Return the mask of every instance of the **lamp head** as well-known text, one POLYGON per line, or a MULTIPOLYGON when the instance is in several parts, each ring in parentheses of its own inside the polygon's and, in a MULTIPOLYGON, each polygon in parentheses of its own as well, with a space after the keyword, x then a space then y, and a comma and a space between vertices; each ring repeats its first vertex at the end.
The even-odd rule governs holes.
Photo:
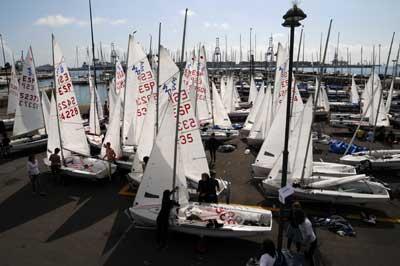
POLYGON ((301 25, 300 22, 300 21, 305 19, 308 16, 299 8, 298 8, 297 4, 294 4, 292 8, 287 11, 283 18, 285 20, 283 24, 281 24, 285 27, 297 27, 301 25))

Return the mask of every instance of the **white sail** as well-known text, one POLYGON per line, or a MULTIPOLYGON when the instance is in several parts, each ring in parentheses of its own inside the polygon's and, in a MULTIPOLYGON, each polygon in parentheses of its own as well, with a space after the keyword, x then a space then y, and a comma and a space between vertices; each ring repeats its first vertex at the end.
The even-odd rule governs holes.
POLYGON ((33 56, 31 47, 29 48, 28 53, 23 64, 22 74, 19 89, 19 101, 17 105, 16 110, 13 132, 14 136, 27 133, 44 127, 43 115, 41 106, 40 97, 36 73, 33 56))
POLYGON ((232 75, 227 78, 227 84, 225 87, 225 92, 224 92, 222 100, 226 110, 229 113, 235 111, 235 100, 234 83, 232 75))
POLYGON ((389 126, 389 121, 382 99, 379 105, 379 99, 381 96, 382 91, 382 87, 381 82, 379 76, 375 73, 373 73, 368 80, 366 86, 362 95, 363 103, 363 113, 366 113, 365 117, 369 118, 370 125, 375 125, 375 122, 377 127, 383 126, 385 127, 389 126))
POLYGON ((156 85, 151 67, 149 63, 146 55, 141 46, 134 39, 130 34, 129 39, 128 53, 127 74, 124 109, 123 131, 122 135, 124 144, 129 145, 137 145, 142 131, 143 122, 147 112, 148 99, 156 85))
MULTIPOLYGON (((182 159, 184 162, 184 169, 186 177, 197 183, 201 178, 201 174, 205 172, 209 172, 208 164, 202 142, 197 120, 194 114, 194 109, 192 101, 190 99, 189 93, 185 86, 182 85, 180 115, 179 128, 178 126, 179 134, 179 141, 181 148, 182 159)), ((163 92, 168 94, 169 99, 172 103, 174 108, 174 112, 176 112, 178 96, 179 75, 176 75, 168 82, 164 84, 163 92)))
POLYGON ((248 102, 254 104, 256 99, 256 97, 258 93, 255 82, 253 77, 251 77, 249 93, 248 102))
POLYGON ((386 112, 389 113, 391 106, 393 94, 394 83, 394 79, 392 79, 392 80, 388 94, 386 102, 385 107, 386 112))
POLYGON ((350 93, 350 102, 353 104, 359 104, 360 98, 358 92, 358 87, 356 83, 355 82, 354 76, 352 76, 352 81, 350 93))
POLYGON ((256 117, 258 113, 264 98, 265 92, 265 85, 264 83, 258 92, 257 96, 252 106, 244 124, 243 129, 247 130, 251 130, 252 127, 255 122, 256 117))
MULTIPOLYGON (((52 93, 50 105, 50 114, 48 122, 49 122, 49 127, 47 132, 48 136, 47 149, 47 159, 53 153, 54 153, 55 148, 57 148, 61 149, 60 138, 58 124, 59 123, 57 115, 56 105, 56 101, 53 93, 52 93)), ((64 157, 68 157, 71 153, 68 151, 63 151, 63 153, 64 157)))
POLYGON ((103 107, 100 96, 99 95, 97 88, 95 88, 96 99, 97 109, 98 117, 100 121, 104 119, 103 107))
POLYGON ((213 102, 212 100, 213 108, 213 113, 214 125, 216 125, 220 127, 221 128, 231 128, 232 126, 231 122, 227 113, 225 109, 219 94, 218 93, 214 83, 212 83, 212 94, 213 102))
POLYGON ((116 103, 117 103, 118 99, 120 99, 119 104, 122 99, 118 93, 117 95, 116 89, 116 85, 114 77, 109 84, 108 91, 108 101, 109 115, 110 119, 113 115, 113 111, 116 103))
MULTIPOLYGON (((108 129, 104 138, 103 143, 104 144, 105 144, 109 142, 111 147, 115 152, 117 158, 120 158, 122 155, 121 145, 120 132, 120 120, 121 108, 121 104, 120 102, 116 102, 114 106, 114 110, 112 110, 113 116, 110 116, 108 129)), ((102 145, 101 150, 101 157, 104 157, 106 154, 106 150, 104 146, 105 145, 102 145)), ((117 100, 120 101, 120 99, 117 100)))
POLYGON ((262 104, 256 117, 255 122, 250 131, 248 137, 249 139, 253 139, 264 140, 266 136, 267 136, 272 123, 272 107, 273 109, 272 102, 272 92, 269 85, 266 92, 264 95, 262 104))
MULTIPOLYGON (((163 192, 167 189, 171 191, 173 188, 173 165, 174 159, 175 133, 176 120, 172 108, 172 103, 169 103, 165 114, 162 119, 161 126, 154 145, 145 171, 134 201, 134 207, 149 206, 153 205, 158 208, 161 203, 163 192)), ((186 192, 186 179, 182 169, 182 164, 181 160, 178 160, 177 165, 176 182, 176 186, 180 186, 179 191, 180 192, 179 199, 182 203, 189 200, 186 192)), ((157 218, 158 211, 155 211, 153 219, 157 218)), ((179 149, 178 150, 177 158, 180 158, 179 149)))
POLYGON ((88 145, 77 100, 71 78, 63 55, 60 47, 53 37, 53 49, 55 73, 56 85, 56 91, 57 95, 56 98, 61 131, 62 147, 64 149, 75 152, 82 155, 90 155, 89 145, 88 145))
POLYGON ((46 93, 45 90, 42 90, 41 97, 42 106, 43 110, 44 123, 45 123, 46 132, 48 132, 49 128, 49 124, 50 110, 50 102, 46 93))
POLYGON ((232 79, 233 85, 234 98, 234 102, 233 104, 235 108, 236 110, 236 108, 240 108, 240 105, 241 99, 236 87, 234 82, 232 79))
POLYGON ((119 60, 117 59, 115 67, 115 91, 117 94, 124 95, 125 85, 125 80, 126 78, 125 73, 121 64, 119 60))
POLYGON ((8 102, 7 109, 7 114, 14 114, 16 110, 16 106, 18 105, 19 91, 19 84, 17 74, 16 72, 14 62, 11 66, 11 74, 9 86, 8 102))
POLYGON ((327 112, 331 111, 330 110, 330 107, 328 98, 325 87, 321 85, 319 89, 319 93, 317 92, 319 84, 319 82, 318 78, 316 78, 315 82, 315 86, 314 101, 317 96, 318 93, 318 99, 317 99, 316 100, 316 108, 317 110, 321 110, 327 112))
MULTIPOLYGON (((284 140, 283 136, 285 131, 286 109, 287 103, 287 85, 285 89, 284 85, 281 91, 282 96, 278 97, 275 107, 279 108, 275 111, 275 115, 273 118, 271 126, 258 154, 256 158, 255 165, 261 165, 266 168, 271 169, 278 157, 281 153, 283 149, 284 144, 284 140)), ((303 110, 303 105, 297 86, 294 86, 294 89, 292 89, 292 102, 291 106, 292 114, 290 122, 290 131, 293 131, 295 125, 303 110)))
POLYGON ((97 105, 97 101, 95 100, 96 96, 95 86, 94 88, 93 83, 93 82, 92 78, 90 74, 90 68, 89 71, 89 85, 90 97, 89 118, 89 133, 95 135, 99 135, 101 134, 100 129, 100 125, 99 116, 97 110, 97 109, 102 107, 97 105))
POLYGON ((220 94, 222 101, 224 101, 225 93, 226 89, 227 77, 225 76, 221 76, 220 85, 220 94))

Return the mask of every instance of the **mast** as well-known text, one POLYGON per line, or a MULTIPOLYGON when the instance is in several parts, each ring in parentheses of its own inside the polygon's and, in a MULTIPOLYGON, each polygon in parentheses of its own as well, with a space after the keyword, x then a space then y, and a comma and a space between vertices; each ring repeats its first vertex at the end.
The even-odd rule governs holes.
POLYGON ((2 34, 0 34, 0 38, 2 47, 2 52, 4 64, 4 67, 6 71, 6 76, 7 88, 7 92, 9 95, 10 84, 8 76, 8 71, 6 67, 6 61, 4 48, 2 34))
POLYGON ((305 31, 303 34, 303 45, 302 49, 303 47, 302 51, 303 49, 302 54, 302 66, 303 64, 302 68, 302 72, 304 72, 304 68, 305 54, 305 31))
MULTIPOLYGON (((201 45, 200 43, 198 47, 197 62, 197 69, 196 78, 195 95, 195 102, 194 100, 195 106, 195 117, 198 118, 197 114, 197 110, 198 92, 198 83, 199 79, 200 61, 200 49, 201 45)), ((226 55, 225 53, 225 58, 227 59, 226 55)), ((196 58, 196 54, 194 57, 196 58)), ((225 37, 226 39, 226 36, 225 37)))
MULTIPOLYGON (((94 77, 94 100, 94 104, 95 108, 94 113, 95 124, 98 119, 95 118, 98 117, 98 113, 97 108, 98 108, 97 103, 97 95, 96 91, 97 87, 96 70, 96 66, 95 61, 96 63, 95 54, 95 48, 94 41, 93 26, 92 17, 91 0, 89 0, 90 21, 91 31, 92 52, 92 57, 94 77)), ((89 75, 89 79, 91 78, 89 75)))
MULTIPOLYGON (((177 160, 179 132, 179 124, 180 114, 179 109, 180 111, 181 95, 182 84, 183 72, 184 68, 183 68, 181 63, 180 68, 178 91, 178 97, 176 117, 176 123, 175 138, 174 153, 173 172, 173 176, 172 189, 174 189, 176 184, 177 161, 177 160)), ((184 25, 183 34, 182 46, 181 55, 181 62, 182 62, 184 61, 185 49, 186 25, 187 19, 188 8, 186 8, 185 11, 184 25)))
MULTIPOLYGON (((123 138, 124 134, 124 129, 125 113, 126 97, 127 83, 127 79, 129 67, 130 67, 128 63, 129 63, 129 51, 131 36, 134 36, 130 34, 129 33, 128 42, 128 47, 126 61, 126 67, 125 84, 124 95, 123 112, 123 117, 122 122, 123 120, 122 127, 122 135, 121 133, 122 140, 121 142, 123 146, 124 140, 123 138)), ((134 34, 136 31, 132 33, 134 34)))
POLYGON ((159 24, 159 28, 158 45, 158 62, 157 66, 156 83, 157 92, 156 103, 156 135, 158 135, 159 127, 159 90, 160 84, 159 80, 160 74, 160 57, 161 39, 161 21, 159 24))
MULTIPOLYGON (((55 70, 55 66, 54 49, 54 36, 52 33, 52 51, 53 69, 54 87, 54 97, 56 105, 57 105, 57 87, 55 70)), ((64 157, 62 145, 62 140, 61 136, 60 123, 59 118, 58 107, 56 107, 57 121, 58 133, 60 146, 61 156, 61 160, 64 165, 64 157)))
POLYGON ((239 42, 241 43, 239 43, 240 49, 240 53, 239 51, 240 57, 239 56, 240 59, 240 63, 242 60, 242 44, 241 33, 240 36, 239 42))
POLYGON ((296 73, 298 73, 298 68, 300 55, 302 40, 303 30, 304 26, 302 26, 300 36, 298 50, 297 56, 296 69, 296 73))
MULTIPOLYGON (((319 95, 320 89, 323 73, 323 68, 325 63, 327 52, 330 35, 332 23, 332 18, 330 21, 327 38, 326 40, 324 53, 323 58, 320 65, 319 77, 318 80, 319 80, 317 89, 316 96, 313 101, 313 110, 317 109, 316 108, 317 102, 319 95)), ((308 138, 307 145, 306 154, 304 158, 303 167, 301 176, 301 180, 303 183, 304 179, 304 176, 305 172, 306 162, 308 155, 309 147, 311 143, 311 139, 312 131, 311 129, 308 138)), ((312 124, 314 121, 314 113, 312 119, 312 124)))

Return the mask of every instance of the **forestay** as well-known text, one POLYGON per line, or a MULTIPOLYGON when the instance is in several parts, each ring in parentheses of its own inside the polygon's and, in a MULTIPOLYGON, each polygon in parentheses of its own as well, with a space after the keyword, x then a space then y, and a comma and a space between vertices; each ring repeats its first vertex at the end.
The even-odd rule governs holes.
POLYGON ((97 109, 101 109, 101 104, 99 107, 97 100, 96 101, 97 95, 97 93, 95 87, 93 86, 93 82, 90 71, 90 67, 89 70, 89 84, 90 98, 89 119, 89 133, 95 135, 99 135, 101 134, 100 129, 100 124, 99 113, 98 115, 97 109))
POLYGON ((392 80, 388 94, 387 99, 385 106, 385 109, 388 114, 389 112, 391 107, 393 95, 394 83, 394 79, 392 79, 392 80))
POLYGON ((15 136, 27 133, 44 127, 43 115, 41 106, 40 97, 37 80, 33 57, 32 50, 33 49, 29 48, 28 53, 23 64, 22 74, 19 89, 19 98, 18 103, 16 107, 16 111, 13 131, 13 135, 15 136))
POLYGON ((86 137, 78 104, 71 78, 63 55, 60 47, 57 42, 53 39, 53 50, 55 72, 56 88, 56 99, 58 111, 58 116, 60 124, 62 144, 62 148, 68 150, 75 152, 79 154, 89 156, 90 152, 86 137))

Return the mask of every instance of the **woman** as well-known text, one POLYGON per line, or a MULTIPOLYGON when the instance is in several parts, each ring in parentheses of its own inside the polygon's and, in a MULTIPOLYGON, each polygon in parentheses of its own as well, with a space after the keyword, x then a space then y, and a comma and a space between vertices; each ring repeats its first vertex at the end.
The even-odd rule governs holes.
POLYGON ((266 239, 262 244, 262 250, 263 254, 260 258, 259 265, 262 266, 273 266, 275 262, 276 258, 276 251, 275 246, 273 241, 269 239, 266 239))
MULTIPOLYGON (((35 157, 33 154, 28 157, 27 167, 28 175, 32 184, 33 194, 37 194, 37 190, 41 190, 41 187, 39 175, 40 175, 39 167, 38 162, 35 158, 35 157)), ((40 193, 40 195, 44 196, 45 194, 42 190, 40 193)))
POLYGON ((301 210, 301 206, 299 202, 293 202, 292 206, 289 219, 289 223, 287 231, 287 249, 290 250, 293 242, 295 243, 297 252, 300 252, 301 244, 302 240, 302 236, 294 217, 294 213, 297 209, 301 210))
POLYGON ((171 209, 175 206, 180 206, 175 201, 171 200, 171 196, 178 188, 177 186, 173 191, 167 190, 166 189, 163 193, 161 208, 156 220, 157 224, 157 240, 158 248, 164 248, 166 245, 168 233, 169 224, 169 220, 171 209))
POLYGON ((305 256, 306 259, 310 261, 310 265, 314 265, 313 260, 313 255, 315 250, 317 246, 317 239, 313 229, 310 221, 306 216, 304 212, 300 209, 296 210, 295 209, 294 216, 295 220, 299 228, 302 235, 303 243, 306 247, 305 256))

